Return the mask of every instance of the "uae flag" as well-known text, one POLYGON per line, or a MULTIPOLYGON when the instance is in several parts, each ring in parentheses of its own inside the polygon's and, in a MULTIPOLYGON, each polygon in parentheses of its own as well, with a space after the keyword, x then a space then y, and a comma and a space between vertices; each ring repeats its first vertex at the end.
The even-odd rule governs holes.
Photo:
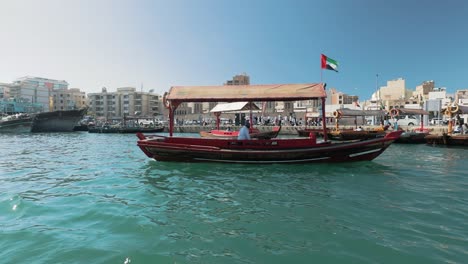
POLYGON ((321 54, 321 68, 323 69, 332 70, 338 72, 337 67, 338 69, 338 62, 330 58, 323 54, 321 54))

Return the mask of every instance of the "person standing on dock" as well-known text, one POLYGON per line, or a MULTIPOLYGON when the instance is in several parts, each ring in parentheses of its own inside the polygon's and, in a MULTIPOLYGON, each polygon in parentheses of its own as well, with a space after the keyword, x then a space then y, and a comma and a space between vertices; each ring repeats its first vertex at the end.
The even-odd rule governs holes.
POLYGON ((242 126, 238 135, 238 140, 242 140, 251 139, 249 133, 250 125, 249 121, 246 121, 244 126, 242 126))

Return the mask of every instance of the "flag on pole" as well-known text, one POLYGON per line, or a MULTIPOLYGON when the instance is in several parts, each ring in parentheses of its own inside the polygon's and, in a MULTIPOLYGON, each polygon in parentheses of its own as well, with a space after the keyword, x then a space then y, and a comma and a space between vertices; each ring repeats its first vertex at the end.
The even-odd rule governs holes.
POLYGON ((338 69, 338 62, 330 58, 323 54, 321 54, 321 67, 322 69, 333 70, 337 72, 338 72, 337 67, 338 69))

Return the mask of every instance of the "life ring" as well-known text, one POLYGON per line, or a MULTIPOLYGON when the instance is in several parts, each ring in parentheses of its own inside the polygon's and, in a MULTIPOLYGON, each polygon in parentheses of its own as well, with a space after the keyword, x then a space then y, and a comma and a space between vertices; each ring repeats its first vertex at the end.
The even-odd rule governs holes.
POLYGON ((168 101, 167 102, 167 98, 168 92, 165 92, 163 96, 163 102, 164 108, 165 106, 168 110, 170 107, 170 105, 168 101))
POLYGON ((450 116, 452 112, 451 111, 449 108, 449 106, 445 111, 445 113, 444 113, 446 116, 450 116))
POLYGON ((337 111, 335 111, 334 110, 333 115, 336 119, 340 119, 341 117, 341 112, 337 111))
POLYGON ((451 113, 457 113, 459 109, 459 107, 457 103, 455 106, 450 108, 451 113))
POLYGON ((393 108, 392 110, 391 108, 390 115, 393 117, 398 116, 399 112, 397 109, 393 108))

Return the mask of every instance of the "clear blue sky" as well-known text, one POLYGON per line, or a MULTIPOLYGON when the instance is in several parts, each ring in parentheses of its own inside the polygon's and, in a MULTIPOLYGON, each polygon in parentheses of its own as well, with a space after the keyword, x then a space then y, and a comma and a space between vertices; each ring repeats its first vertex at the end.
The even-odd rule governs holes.
POLYGON ((468 1, 458 0, 436 1, 406 0, 329 0, 325 1, 225 0, 133 0, 66 0, 30 0, 0 1, 0 82, 10 82, 19 77, 29 75, 69 81, 70 87, 77 87, 87 92, 99 92, 103 85, 113 92, 117 87, 132 86, 139 88, 143 84, 144 90, 154 89, 161 94, 173 85, 219 85, 234 75, 244 72, 251 76, 252 84, 320 82, 320 54, 324 53, 339 62, 339 73, 324 70, 323 79, 328 85, 346 93, 360 96, 361 100, 368 99, 376 86, 376 74, 379 74, 379 85, 385 85, 386 81, 400 77, 406 78, 407 88, 412 89, 425 80, 434 80, 437 87, 447 87, 449 92, 468 88, 468 1))

